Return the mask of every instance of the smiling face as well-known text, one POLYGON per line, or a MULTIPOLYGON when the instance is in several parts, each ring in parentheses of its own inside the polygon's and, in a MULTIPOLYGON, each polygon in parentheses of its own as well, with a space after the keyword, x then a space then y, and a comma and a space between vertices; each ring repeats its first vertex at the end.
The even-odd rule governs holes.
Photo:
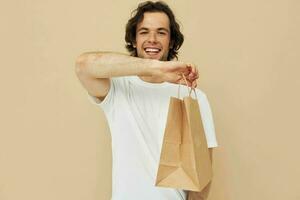
POLYGON ((155 59, 165 61, 167 60, 170 46, 170 29, 169 18, 165 13, 161 12, 145 12, 143 20, 137 25, 136 34, 136 42, 135 47, 137 51, 137 56, 141 58, 155 59))

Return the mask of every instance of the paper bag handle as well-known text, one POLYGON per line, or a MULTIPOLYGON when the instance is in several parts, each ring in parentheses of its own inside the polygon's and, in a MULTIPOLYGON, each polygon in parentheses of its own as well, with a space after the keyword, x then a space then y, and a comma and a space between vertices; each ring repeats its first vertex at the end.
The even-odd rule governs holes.
MULTIPOLYGON (((181 73, 182 77, 184 80, 186 84, 190 98, 191 96, 192 89, 194 91, 195 97, 198 101, 196 93, 195 88, 189 87, 186 79, 183 73, 181 73), (188 89, 191 88, 190 90, 188 89)), ((180 98, 180 90, 181 82, 182 78, 179 83, 178 92, 178 98, 180 98)))

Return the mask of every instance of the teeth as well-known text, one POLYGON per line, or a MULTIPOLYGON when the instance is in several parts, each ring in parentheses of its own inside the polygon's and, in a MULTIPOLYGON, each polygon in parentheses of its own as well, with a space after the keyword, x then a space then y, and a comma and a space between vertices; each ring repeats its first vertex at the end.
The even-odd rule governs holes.
POLYGON ((145 51, 148 52, 159 52, 160 50, 159 49, 151 48, 146 48, 145 51))

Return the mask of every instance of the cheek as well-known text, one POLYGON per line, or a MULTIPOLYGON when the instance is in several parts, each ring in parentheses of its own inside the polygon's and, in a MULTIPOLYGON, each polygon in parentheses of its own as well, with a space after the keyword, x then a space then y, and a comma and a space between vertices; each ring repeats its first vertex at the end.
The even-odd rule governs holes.
POLYGON ((164 47, 166 51, 169 51, 169 47, 170 43, 169 41, 166 41, 162 44, 164 44, 164 47))
POLYGON ((137 48, 142 48, 142 47, 144 40, 141 38, 136 38, 136 42, 137 48))
POLYGON ((146 37, 144 36, 138 35, 140 36, 136 36, 136 41, 140 43, 143 43, 146 39, 146 37))
POLYGON ((161 42, 164 46, 165 48, 169 48, 170 40, 170 38, 168 37, 164 37, 166 38, 161 38, 161 42))
POLYGON ((139 41, 137 38, 136 43, 136 49, 138 53, 139 54, 143 53, 143 41, 139 39, 139 41))

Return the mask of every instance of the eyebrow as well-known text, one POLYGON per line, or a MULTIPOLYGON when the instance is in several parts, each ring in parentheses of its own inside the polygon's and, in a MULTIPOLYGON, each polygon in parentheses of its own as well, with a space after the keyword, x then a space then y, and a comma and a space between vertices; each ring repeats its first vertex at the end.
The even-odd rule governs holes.
MULTIPOLYGON (((169 30, 163 27, 161 27, 156 30, 161 31, 165 31, 169 33, 169 30)), ((142 27, 138 29, 138 32, 144 30, 148 31, 149 29, 150 28, 142 27)))

